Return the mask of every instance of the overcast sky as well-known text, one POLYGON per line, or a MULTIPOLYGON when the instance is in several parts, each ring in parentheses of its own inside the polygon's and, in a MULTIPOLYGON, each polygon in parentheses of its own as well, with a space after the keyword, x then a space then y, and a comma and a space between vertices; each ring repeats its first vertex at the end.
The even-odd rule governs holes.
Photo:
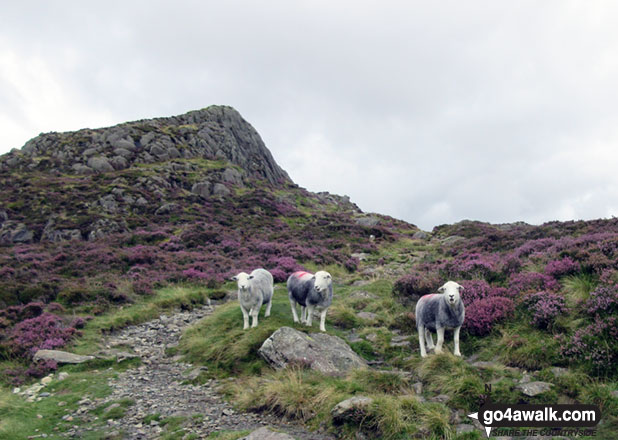
POLYGON ((585 219, 618 216, 618 2, 612 1, 332 1, 60 1, 0 1, 0 153, 20 146, 41 132, 102 127, 130 120, 179 114, 213 104, 233 105, 259 132, 276 159, 295 182, 308 189, 349 195, 363 210, 392 215, 429 230, 435 225, 467 219, 497 222, 585 219))

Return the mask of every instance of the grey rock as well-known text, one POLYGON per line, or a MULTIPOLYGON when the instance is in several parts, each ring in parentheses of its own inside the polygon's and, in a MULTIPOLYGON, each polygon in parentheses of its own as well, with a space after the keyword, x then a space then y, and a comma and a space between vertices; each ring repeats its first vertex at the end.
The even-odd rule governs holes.
POLYGON ((339 423, 347 422, 360 423, 367 415, 368 410, 374 401, 372 398, 364 396, 355 396, 340 402, 330 411, 334 422, 339 423))
POLYGON ((222 177, 224 181, 235 185, 242 185, 242 176, 239 171, 233 168, 228 168, 223 172, 222 177))
POLYGON ((356 253, 352 253, 350 257, 355 258, 359 260, 359 261, 363 261, 366 260, 369 255, 369 254, 363 252, 360 252, 356 253))
POLYGON ((568 373, 568 369, 560 367, 552 367, 551 370, 555 377, 559 377, 563 376, 568 373))
POLYGON ((464 433, 476 431, 476 429, 474 425, 468 424, 458 424, 456 427, 456 434, 459 435, 464 433))
POLYGON ((98 172, 102 173, 114 171, 114 169, 107 158, 100 156, 95 157, 91 157, 88 161, 88 166, 98 172))
POLYGON ((110 213, 116 213, 118 210, 118 204, 114 196, 110 194, 107 195, 102 197, 96 202, 107 212, 110 213))
POLYGON ((536 396, 545 392, 549 391, 553 385, 553 384, 546 382, 539 381, 535 381, 517 385, 516 388, 522 392, 525 395, 532 397, 536 396))
POLYGON ((158 143, 152 145, 149 150, 150 154, 160 159, 168 159, 169 157, 167 151, 163 146, 158 143))
POLYGON ((417 382, 412 385, 414 391, 416 395, 420 395, 422 394, 423 386, 422 382, 417 382))
POLYGON ((471 366, 472 366, 479 369, 491 369, 498 368, 500 365, 494 362, 488 361, 478 361, 471 364, 471 366))
POLYGON ((133 155, 132 151, 129 150, 125 148, 117 148, 115 149, 114 150, 114 154, 125 158, 129 158, 133 155))
POLYGON ((457 236, 450 236, 440 240, 441 243, 445 245, 449 245, 465 240, 465 237, 457 236))
POLYGON ((179 209, 179 205, 175 203, 166 203, 158 208, 155 212, 155 215, 162 215, 171 213, 179 209))
POLYGON ((114 156, 110 161, 110 162, 112 166, 115 170, 121 170, 129 167, 129 163, 126 158, 125 158, 121 156, 114 156))
POLYGON ((103 238, 111 234, 124 232, 128 229, 126 223, 120 224, 115 221, 108 219, 99 219, 90 227, 92 228, 88 235, 88 241, 91 241, 103 238))
POLYGON ((93 156, 99 152, 98 148, 87 148, 87 149, 83 151, 82 155, 86 157, 90 157, 93 156))
POLYGON ((0 244, 29 243, 33 241, 34 237, 34 233, 30 230, 22 223, 17 222, 15 221, 7 220, 2 223, 2 227, 0 229, 0 244))
POLYGON ((151 141, 155 139, 156 135, 155 132, 153 132, 151 131, 142 136, 141 135, 140 142, 141 146, 144 147, 148 145, 151 141))
POLYGON ((368 227, 373 227, 379 224, 380 220, 379 218, 375 216, 370 215, 368 216, 358 217, 355 219, 355 223, 361 226, 368 227))
POLYGON ((220 183, 216 183, 213 188, 213 195, 223 197, 229 195, 231 192, 225 185, 220 183))
POLYGON ((377 318, 377 314, 370 312, 360 312, 358 313, 357 314, 357 318, 358 317, 365 320, 374 320, 377 318))
MULTIPOLYGON (((116 140, 111 143, 112 147, 116 150, 134 151, 136 149, 134 141, 130 138, 123 138, 125 139, 120 139, 116 140)), ((118 154, 120 153, 115 153, 118 154)))
POLYGON ((441 394, 430 398, 429 401, 432 402, 443 403, 443 404, 451 400, 451 397, 445 394, 441 394))
POLYGON ((81 240, 82 237, 79 229, 56 229, 55 220, 54 218, 50 218, 47 223, 44 229, 41 237, 41 241, 46 241, 57 242, 68 241, 81 240))
POLYGON ((2 210, 1 212, 0 210, 0 225, 1 227, 4 222, 4 221, 8 220, 8 213, 7 215, 6 211, 2 210))
POLYGON ((72 165, 72 169, 78 174, 82 175, 86 175, 94 173, 93 169, 85 165, 80 163, 77 163, 72 165))
POLYGON ((84 356, 75 354, 68 352, 57 350, 38 350, 35 354, 33 359, 34 361, 43 360, 53 360, 59 363, 64 364, 66 363, 71 364, 80 364, 94 359, 94 356, 84 356))
POLYGON ((285 433, 276 432, 266 427, 262 427, 252 432, 247 436, 240 439, 241 440, 293 440, 295 438, 285 433))
POLYGON ((273 368, 278 369, 284 368, 291 364, 303 365, 328 375, 342 375, 352 369, 363 369, 367 367, 366 362, 355 353, 341 338, 321 333, 313 333, 309 335, 288 327, 282 327, 276 331, 263 343, 258 352, 273 368))
POLYGON ((172 146, 167 148, 167 153, 170 158, 177 158, 181 157, 179 150, 172 146))
POLYGON ((422 240, 427 240, 430 236, 427 232, 419 230, 420 231, 415 232, 412 237, 413 239, 422 240))
POLYGON ((206 198, 211 195, 211 189, 212 185, 211 182, 207 181, 203 181, 194 184, 191 189, 191 192, 200 196, 201 197, 206 198))
POLYGON ((144 207, 148 206, 148 201, 142 197, 140 197, 135 201, 135 205, 139 207, 144 207))

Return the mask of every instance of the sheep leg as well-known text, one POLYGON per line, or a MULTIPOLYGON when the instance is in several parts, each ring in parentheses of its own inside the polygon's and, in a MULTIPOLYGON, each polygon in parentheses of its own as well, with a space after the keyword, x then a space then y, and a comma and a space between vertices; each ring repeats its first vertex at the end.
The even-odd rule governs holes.
POLYGON ((268 302, 266 306, 265 317, 269 317, 270 315, 271 308, 272 304, 272 298, 271 301, 268 302))
POLYGON ((442 348, 444 341, 444 334, 445 328, 443 327, 441 328, 436 328, 437 334, 437 342, 435 348, 435 353, 438 354, 442 353, 442 348))
POLYGON ((425 329, 425 336, 428 350, 434 349, 434 344, 432 334, 430 330, 429 329, 425 329))
POLYGON ((460 327, 456 327, 454 330, 454 355, 458 356, 462 356, 461 355, 459 347, 459 336, 461 325, 460 327))
POLYGON ((306 307, 301 305, 301 323, 304 324, 306 323, 306 307))
POLYGON ((250 313, 252 317, 252 323, 251 327, 253 328, 257 327, 258 323, 258 316, 260 308, 261 307, 255 306, 251 309, 250 313))
POLYGON ((290 299, 290 303, 293 316, 293 322, 298 324, 299 320, 296 309, 296 301, 295 301, 292 299, 290 299))
POLYGON ((425 347, 425 327, 421 325, 418 326, 419 342, 421 357, 424 359, 427 355, 425 347))
POLYGON ((314 310, 314 306, 308 305, 307 306, 305 310, 305 311, 307 315, 305 323, 307 326, 311 327, 312 323, 312 319, 314 310))
POLYGON ((325 332, 326 332, 325 325, 325 320, 327 309, 323 309, 321 312, 320 321, 320 331, 325 332))
POLYGON ((241 305, 240 307, 243 315, 243 322, 244 320, 243 330, 245 330, 249 328, 249 315, 246 309, 241 305))

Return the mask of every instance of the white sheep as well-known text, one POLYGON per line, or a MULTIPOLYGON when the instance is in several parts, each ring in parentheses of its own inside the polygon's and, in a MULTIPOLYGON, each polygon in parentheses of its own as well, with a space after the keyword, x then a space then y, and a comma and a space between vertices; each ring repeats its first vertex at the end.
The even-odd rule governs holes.
POLYGON ((452 281, 448 281, 441 287, 438 290, 441 294, 431 294, 423 296, 419 299, 416 305, 416 322, 419 335, 419 341, 421 356, 426 358, 425 339, 429 350, 434 348, 431 331, 437 332, 437 342, 435 348, 435 353, 442 353, 442 347, 444 340, 444 334, 445 328, 454 329, 454 355, 461 356, 459 345, 459 333, 465 317, 465 308, 459 293, 463 290, 462 286, 452 281))
POLYGON ((243 329, 249 329, 249 316, 252 316, 252 328, 258 326, 258 314, 263 304, 266 304, 265 317, 269 317, 272 304, 273 290, 273 278, 270 272, 264 269, 259 268, 254 270, 249 274, 242 272, 231 279, 237 281, 238 289, 238 299, 243 316, 244 324, 243 329))
POLYGON ((314 309, 318 309, 321 313, 320 318, 320 331, 325 332, 325 317, 329 306, 331 305, 333 296, 332 277, 327 271, 318 271, 313 275, 307 272, 300 271, 292 274, 288 279, 287 284, 288 294, 292 311, 294 322, 299 322, 298 316, 296 310, 296 303, 301 304, 301 323, 311 326, 314 309))

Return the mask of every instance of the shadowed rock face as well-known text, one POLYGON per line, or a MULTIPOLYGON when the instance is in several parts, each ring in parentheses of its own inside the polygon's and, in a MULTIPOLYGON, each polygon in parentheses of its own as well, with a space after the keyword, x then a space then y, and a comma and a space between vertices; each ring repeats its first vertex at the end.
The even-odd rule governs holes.
MULTIPOLYGON (((256 130, 233 108, 225 106, 211 106, 204 109, 177 116, 130 122, 111 127, 98 129, 85 129, 74 132, 42 134, 26 143, 22 149, 0 156, 0 169, 11 170, 65 172, 80 174, 104 173, 128 168, 136 164, 147 164, 181 158, 223 159, 243 169, 250 177, 267 180, 271 184, 291 182, 287 174, 275 161, 256 130)), ((239 183, 241 177, 236 170, 230 170, 225 177, 227 181, 239 183)))
POLYGON ((329 375, 344 375, 348 370, 368 367, 365 361, 356 354, 341 338, 321 333, 313 333, 309 335, 288 327, 282 327, 276 331, 263 343, 258 352, 274 369, 286 368, 289 364, 302 365, 329 375))

